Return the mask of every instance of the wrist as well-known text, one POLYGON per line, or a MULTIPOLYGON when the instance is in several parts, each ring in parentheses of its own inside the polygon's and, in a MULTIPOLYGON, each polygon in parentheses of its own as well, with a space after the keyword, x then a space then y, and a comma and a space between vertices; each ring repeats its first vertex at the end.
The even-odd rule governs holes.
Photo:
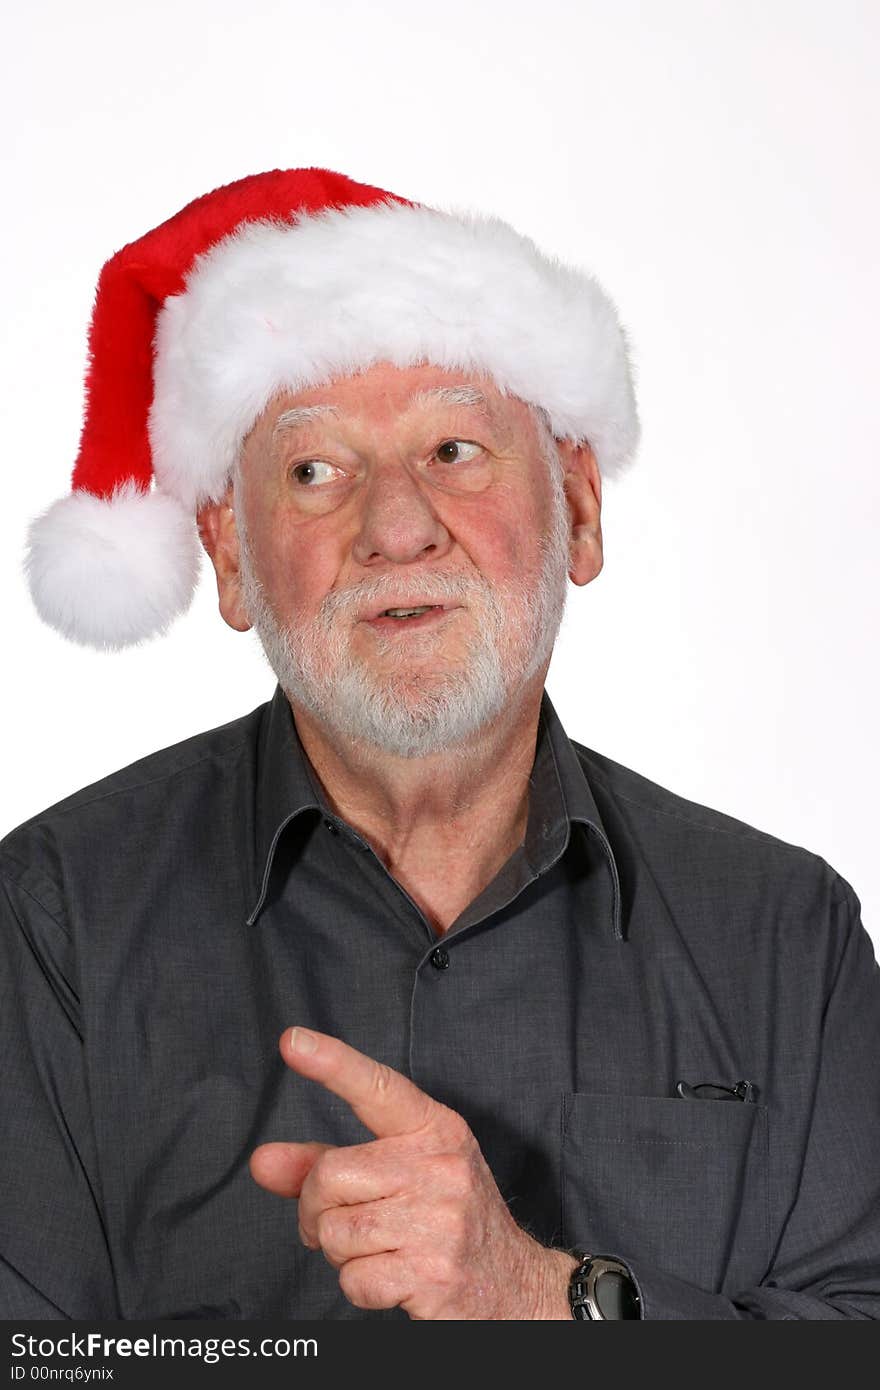
POLYGON ((572 1313, 569 1298, 569 1285, 572 1274, 579 1264, 579 1260, 569 1252, 555 1249, 545 1249, 544 1278, 540 1310, 535 1316, 541 1320, 557 1320, 572 1321, 572 1313))

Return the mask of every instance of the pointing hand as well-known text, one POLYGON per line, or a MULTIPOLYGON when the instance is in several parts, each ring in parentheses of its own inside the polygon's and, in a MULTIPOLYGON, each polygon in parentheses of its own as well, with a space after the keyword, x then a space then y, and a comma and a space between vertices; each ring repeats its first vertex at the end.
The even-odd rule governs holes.
POLYGON ((566 1289, 575 1260, 565 1252, 544 1248, 515 1223, 468 1125, 458 1113, 427 1095, 405 1076, 328 1035, 300 1028, 286 1031, 279 1043, 286 1064, 345 1100, 376 1140, 344 1148, 312 1143, 268 1143, 251 1155, 250 1170, 257 1183, 280 1196, 299 1198, 299 1227, 303 1243, 322 1253, 339 1272, 340 1288, 352 1304, 368 1310, 401 1306, 413 1319, 570 1319, 566 1289))

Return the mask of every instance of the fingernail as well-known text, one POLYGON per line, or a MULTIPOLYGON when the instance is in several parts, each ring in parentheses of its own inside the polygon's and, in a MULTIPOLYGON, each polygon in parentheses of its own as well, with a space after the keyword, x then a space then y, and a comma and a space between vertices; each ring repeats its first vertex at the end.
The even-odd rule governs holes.
POLYGON ((292 1027, 290 1037, 290 1046, 292 1051, 304 1055, 314 1053, 318 1046, 318 1039, 313 1033, 301 1027, 292 1027))

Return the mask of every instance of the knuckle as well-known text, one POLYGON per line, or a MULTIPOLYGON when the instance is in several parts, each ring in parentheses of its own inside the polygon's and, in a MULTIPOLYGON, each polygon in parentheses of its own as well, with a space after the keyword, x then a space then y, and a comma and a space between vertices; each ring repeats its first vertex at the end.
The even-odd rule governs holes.
POLYGON ((346 1158, 344 1153, 341 1149, 333 1147, 326 1150, 316 1159, 303 1185, 301 1197, 305 1196, 310 1204, 319 1205, 330 1205, 334 1194, 340 1182, 344 1179, 346 1158))
POLYGON ((374 1096, 380 1099, 385 1099, 392 1088, 394 1076, 392 1069, 385 1064, 377 1062, 372 1071, 370 1085, 374 1096))
POLYGON ((450 1108, 445 1108, 445 1112, 442 1116, 442 1125, 444 1136, 452 1146, 466 1150, 472 1141, 472 1134, 469 1126, 464 1118, 456 1111, 450 1108))
POLYGON ((348 1214, 348 1224, 350 1232, 353 1237, 363 1237, 372 1233, 376 1225, 376 1216, 374 1212, 365 1208, 353 1207, 348 1214))
POLYGON ((317 1236, 321 1247, 330 1254, 335 1248, 339 1238, 339 1223, 337 1210, 330 1208, 319 1213, 315 1225, 317 1236))
POLYGON ((362 1281, 357 1272, 353 1270, 352 1261, 340 1267, 339 1276, 339 1283, 341 1290, 347 1299, 356 1306, 365 1306, 361 1300, 362 1281))
POLYGON ((377 1217, 373 1211, 360 1207, 343 1208, 332 1207, 324 1210, 318 1215, 316 1222, 317 1237, 321 1247, 327 1255, 336 1259, 350 1258, 353 1251, 373 1233, 377 1224, 377 1217))
POLYGON ((316 1160, 311 1170, 310 1174, 317 1186, 325 1186, 335 1178, 339 1168, 340 1149, 334 1147, 330 1147, 320 1154, 316 1160))
POLYGON ((460 1203, 452 1204, 449 1216, 449 1231, 457 1246, 462 1244, 467 1238, 471 1229, 471 1223, 469 1215, 464 1205, 460 1203))
POLYGON ((463 1198, 470 1194, 474 1186, 473 1166, 468 1157, 460 1153, 452 1153, 439 1156, 438 1160, 443 1188, 446 1193, 454 1197, 463 1198))
POLYGON ((339 1285, 342 1292, 349 1302, 360 1308, 370 1308, 376 1300, 371 1295, 369 1284, 353 1262, 348 1262, 342 1266, 339 1272, 339 1285))
POLYGON ((443 1203, 439 1213, 443 1238, 442 1247, 437 1253, 444 1259, 452 1259, 458 1256, 462 1249, 469 1245, 471 1233, 471 1215, 466 1205, 458 1200, 452 1199, 443 1203))
POLYGON ((447 1292, 457 1284, 459 1276, 457 1263, 452 1251, 436 1251, 426 1270, 430 1283, 436 1291, 447 1292))

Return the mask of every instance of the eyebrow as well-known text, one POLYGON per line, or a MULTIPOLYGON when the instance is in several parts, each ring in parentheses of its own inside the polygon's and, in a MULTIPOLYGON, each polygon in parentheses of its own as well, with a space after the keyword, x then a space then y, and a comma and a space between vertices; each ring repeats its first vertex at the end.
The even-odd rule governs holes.
POLYGON ((339 416, 340 412, 337 407, 327 404, 317 404, 312 406, 295 407, 285 411, 280 414, 274 424, 272 434, 273 441, 286 432, 303 426, 317 419, 328 415, 339 416))
MULTIPOLYGON (((440 403, 452 406, 475 407, 491 420, 492 414, 487 397, 479 388, 465 384, 457 386, 440 386, 420 389, 409 398, 408 405, 425 406, 440 403)), ((329 416, 340 417, 343 413, 338 407, 328 404, 317 404, 309 406, 294 407, 281 413, 275 422, 272 433, 273 444, 282 434, 304 426, 315 420, 329 416)))
POLYGON ((452 386, 440 386, 418 390, 410 399, 410 404, 427 405, 439 403, 455 406, 476 406, 489 415, 489 403, 484 393, 476 387, 468 385, 452 386))

